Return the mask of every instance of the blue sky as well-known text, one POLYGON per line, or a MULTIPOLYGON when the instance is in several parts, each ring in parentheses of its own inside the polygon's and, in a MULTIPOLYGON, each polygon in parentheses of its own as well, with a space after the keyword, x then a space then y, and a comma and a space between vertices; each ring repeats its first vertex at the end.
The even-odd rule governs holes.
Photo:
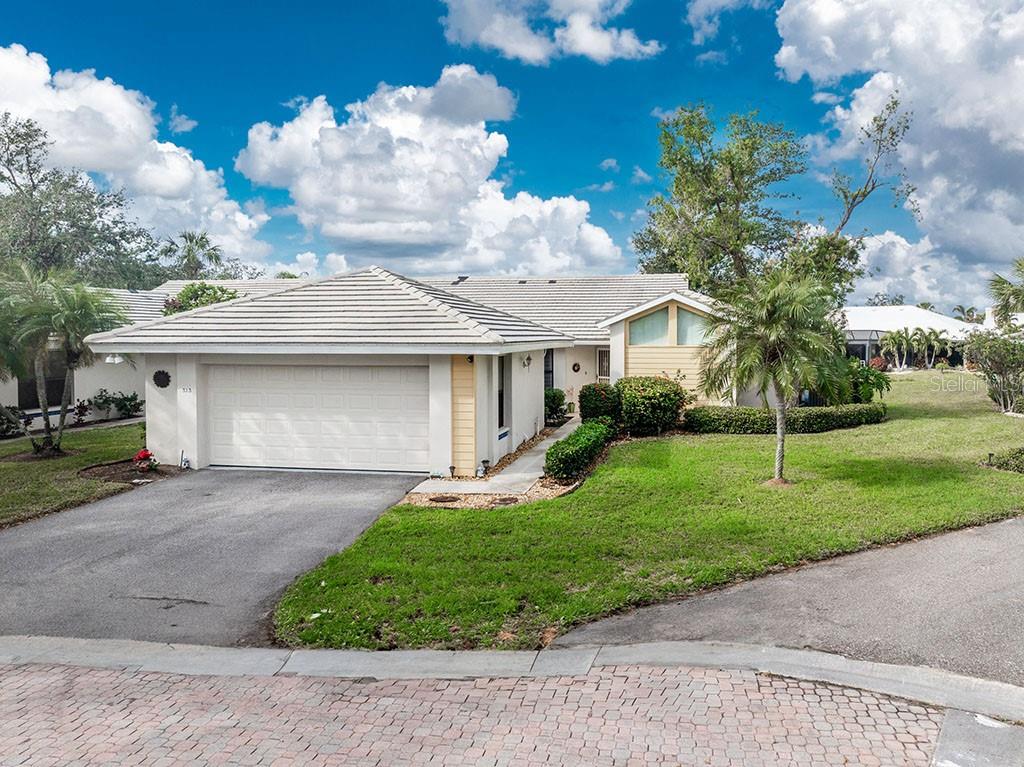
MULTIPOLYGON (((1014 113, 1015 103, 969 127, 940 125, 931 74, 914 59, 930 48, 928 23, 876 1, 861 4, 840 28, 806 0, 771 3, 764 0, 604 0, 381 2, 307 6, 298 3, 145 4, 23 4, 5 15, 0 45, 8 48, 5 75, 26 83, 30 53, 41 78, 30 87, 0 86, 0 107, 39 118, 60 145, 64 137, 85 137, 65 158, 139 197, 139 216, 158 230, 205 225, 239 256, 265 264, 293 264, 298 253, 320 271, 378 260, 408 271, 629 271, 636 267, 628 237, 639 225, 636 212, 659 187, 656 111, 703 100, 720 116, 753 109, 816 141, 817 170, 851 161, 848 139, 887 81, 898 85, 915 110, 910 177, 928 191, 928 211, 919 224, 882 195, 857 216, 854 229, 874 233, 869 260, 875 275, 860 288, 863 295, 890 288, 914 300, 983 301, 983 280, 992 268, 1004 268, 1013 251, 984 252, 950 229, 949 211, 971 209, 968 229, 996 220, 1012 233, 1020 218, 1013 181, 995 182, 982 146, 958 162, 977 174, 968 183, 978 199, 952 194, 923 156, 944 150, 947 131, 975 130, 993 143, 993 127, 1014 113), (460 87, 469 83, 481 102, 450 130, 450 114, 414 133, 416 171, 403 168, 399 140, 388 150, 389 180, 420 189, 393 207, 379 189, 364 189, 350 179, 373 171, 370 136, 412 113, 371 106, 358 135, 346 127, 344 105, 368 100, 381 82, 392 87, 384 96, 398 99, 403 86, 431 89, 450 65, 470 65, 457 73, 460 87), (318 95, 333 111, 340 156, 309 160, 303 171, 295 170, 298 145, 314 134, 300 131, 298 118, 318 95), (500 34, 496 44, 479 22, 504 13, 531 42, 550 45, 545 62, 527 61, 500 34), (599 33, 632 31, 639 46, 601 55, 591 34, 575 46, 557 41, 572 17, 599 33), (901 53, 878 34, 887 25, 907 24, 923 38, 901 53), (292 124, 299 137, 252 146, 248 131, 261 122, 271 131, 292 124), (440 172, 466 188, 414 211, 426 183, 451 188, 440 172), (885 56, 868 56, 856 25, 877 27, 868 42, 886 50, 885 56), (172 131, 171 105, 196 124, 189 131, 172 131), (69 129, 89 109, 107 116, 103 131, 91 119, 69 129), (959 269, 959 285, 945 287, 937 272, 959 269), (508 140, 504 151, 483 149, 494 133, 508 140), (494 231, 487 218, 496 209, 510 220, 494 231), (813 99, 816 92, 834 94, 839 106, 813 99), (1013 204, 995 203, 993 189, 1011 195, 1013 204), (486 180, 499 182, 500 192, 479 192, 486 180), (75 73, 76 85, 59 81, 58 71, 75 73), (706 22, 703 41, 694 43, 694 29, 706 22), (653 180, 634 183, 637 166, 653 180), (615 159, 618 171, 598 167, 607 158, 615 159), (249 162, 235 162, 248 146, 249 162), (832 46, 820 49, 823 32, 832 46)), ((827 187, 811 177, 793 187, 804 217, 832 219, 836 211, 827 187)), ((997 146, 1017 164, 1020 151, 1010 136, 997 146)), ((990 22, 1001 3, 972 3, 990 22)), ((967 32, 963 44, 985 46, 967 32)))

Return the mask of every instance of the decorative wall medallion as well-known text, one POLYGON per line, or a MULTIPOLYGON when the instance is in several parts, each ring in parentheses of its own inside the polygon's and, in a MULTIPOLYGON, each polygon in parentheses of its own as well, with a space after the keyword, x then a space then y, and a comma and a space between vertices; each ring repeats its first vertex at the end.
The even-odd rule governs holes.
POLYGON ((166 388, 170 385, 171 378, 170 374, 164 370, 157 370, 153 375, 153 381, 156 386, 161 389, 166 388))
POLYGON ((572 371, 576 373, 580 372, 581 367, 580 363, 576 362, 572 364, 572 371))

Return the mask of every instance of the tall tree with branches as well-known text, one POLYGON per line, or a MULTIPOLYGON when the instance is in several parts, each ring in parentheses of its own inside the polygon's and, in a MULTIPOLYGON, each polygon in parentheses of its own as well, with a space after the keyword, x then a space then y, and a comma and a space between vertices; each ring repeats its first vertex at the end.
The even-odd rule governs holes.
POLYGON ((839 376, 838 367, 829 363, 836 358, 839 334, 832 320, 832 297, 830 288, 812 276, 799 274, 787 267, 781 267, 742 280, 722 292, 718 313, 706 320, 709 342, 702 351, 700 389, 710 397, 753 388, 765 401, 771 394, 776 412, 776 442, 774 482, 785 483, 784 470, 787 411, 803 388, 820 387, 839 389, 843 382, 827 378, 831 375, 839 376))
POLYGON ((914 211, 913 190, 897 160, 899 148, 910 126, 911 116, 900 108, 899 95, 894 93, 880 112, 862 129, 860 140, 864 162, 862 173, 857 177, 836 170, 830 183, 841 208, 836 222, 830 226, 784 213, 781 206, 794 197, 786 183, 807 172, 806 150, 796 136, 779 124, 760 121, 756 114, 733 115, 721 130, 703 105, 684 107, 661 123, 661 168, 669 177, 669 190, 649 201, 647 224, 632 238, 644 272, 687 272, 694 286, 715 295, 731 284, 785 261, 800 272, 814 275, 832 289, 833 305, 838 308, 863 272, 861 265, 862 237, 845 234, 857 208, 882 189, 892 192, 894 205, 908 204, 914 211))

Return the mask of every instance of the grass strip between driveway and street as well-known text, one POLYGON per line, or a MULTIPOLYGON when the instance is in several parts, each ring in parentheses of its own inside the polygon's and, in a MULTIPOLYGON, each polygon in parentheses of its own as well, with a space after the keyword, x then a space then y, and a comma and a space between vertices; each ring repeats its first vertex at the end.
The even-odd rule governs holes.
POLYGON ((141 424, 66 431, 62 446, 69 454, 55 458, 10 461, 9 457, 31 451, 29 441, 23 438, 0 442, 0 527, 103 498, 123 491, 128 485, 94 479, 87 479, 77 476, 81 469, 103 462, 129 459, 143 446, 141 424))
POLYGON ((983 381, 967 373, 922 372, 894 377, 888 422, 822 434, 793 435, 787 439, 787 470, 795 485, 779 488, 762 484, 771 474, 774 436, 678 436, 621 443, 577 492, 561 498, 501 509, 446 510, 399 505, 382 516, 356 543, 299 579, 287 592, 275 613, 279 638, 293 645, 374 648, 537 648, 568 628, 634 606, 669 599, 808 561, 1017 515, 1024 504, 1024 476, 981 466, 989 453, 1024 445, 1024 422, 998 414, 985 395, 983 381))

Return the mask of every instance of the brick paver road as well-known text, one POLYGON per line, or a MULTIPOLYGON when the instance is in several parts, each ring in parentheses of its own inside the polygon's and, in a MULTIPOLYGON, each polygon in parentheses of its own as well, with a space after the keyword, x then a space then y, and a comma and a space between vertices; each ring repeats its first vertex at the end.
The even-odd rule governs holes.
POLYGON ((318 764, 373 765, 419 764, 474 765, 756 765, 928 765, 938 736, 942 713, 932 708, 830 685, 781 679, 745 672, 678 668, 602 667, 585 676, 461 681, 404 681, 370 682, 308 677, 237 677, 187 676, 54 666, 0 666, 0 765, 144 764, 156 767, 203 764, 257 765, 318 764))

